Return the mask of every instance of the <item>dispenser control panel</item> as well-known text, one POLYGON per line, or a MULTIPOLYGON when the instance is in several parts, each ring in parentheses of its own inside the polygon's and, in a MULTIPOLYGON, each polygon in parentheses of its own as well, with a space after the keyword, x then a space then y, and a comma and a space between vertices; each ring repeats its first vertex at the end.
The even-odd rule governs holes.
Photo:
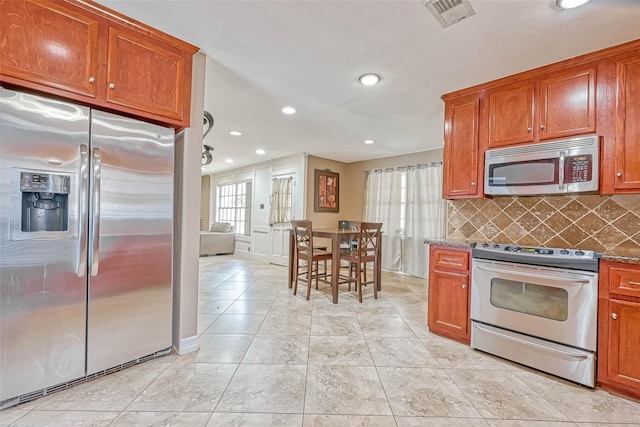
POLYGON ((28 172, 21 172, 20 177, 20 192, 41 192, 61 194, 68 194, 70 187, 70 177, 66 175, 36 173, 28 172))

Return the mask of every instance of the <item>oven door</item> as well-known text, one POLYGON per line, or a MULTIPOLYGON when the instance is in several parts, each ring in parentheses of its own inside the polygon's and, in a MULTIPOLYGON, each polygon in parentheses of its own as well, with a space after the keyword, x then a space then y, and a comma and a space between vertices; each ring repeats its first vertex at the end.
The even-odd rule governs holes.
POLYGON ((596 352, 597 314, 597 290, 598 274, 594 273, 554 268, 540 267, 504 262, 473 259, 472 284, 471 319, 477 321, 548 340, 596 352))

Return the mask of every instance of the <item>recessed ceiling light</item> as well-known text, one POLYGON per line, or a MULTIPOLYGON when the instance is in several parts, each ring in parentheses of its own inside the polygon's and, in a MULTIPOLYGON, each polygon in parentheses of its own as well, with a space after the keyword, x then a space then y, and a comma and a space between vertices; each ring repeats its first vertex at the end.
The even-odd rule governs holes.
POLYGON ((360 83, 366 86, 371 86, 376 84, 380 81, 381 77, 380 75, 373 73, 366 73, 362 75, 357 79, 361 82, 360 83))
POLYGON ((565 9, 569 9, 577 7, 582 5, 588 2, 590 0, 556 0, 556 4, 558 8, 565 9))
POLYGON ((233 159, 229 158, 225 159, 225 162, 228 163, 233 163, 234 161, 233 159))
POLYGON ((376 141, 369 139, 367 140, 365 140, 364 143, 367 144, 372 144, 376 141))
POLYGON ((295 114, 296 112, 295 108, 291 107, 292 106, 287 106, 282 109, 282 111, 284 114, 291 115, 295 114))
POLYGON ((241 132, 237 131, 232 131, 231 130, 230 135, 237 136, 241 136, 242 134, 241 132))
POLYGON ((264 149, 257 149, 256 152, 256 154, 260 155, 264 155, 266 153, 264 149))

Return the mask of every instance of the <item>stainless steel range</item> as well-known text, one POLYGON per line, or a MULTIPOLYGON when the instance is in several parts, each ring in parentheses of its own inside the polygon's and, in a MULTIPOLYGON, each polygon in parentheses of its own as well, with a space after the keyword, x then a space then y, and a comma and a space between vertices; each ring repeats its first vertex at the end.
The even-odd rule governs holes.
POLYGON ((471 347, 592 387, 595 387, 597 322, 598 271, 600 254, 590 251, 529 247, 484 243, 476 245, 472 250, 473 262, 472 272, 471 311, 472 326, 471 347))

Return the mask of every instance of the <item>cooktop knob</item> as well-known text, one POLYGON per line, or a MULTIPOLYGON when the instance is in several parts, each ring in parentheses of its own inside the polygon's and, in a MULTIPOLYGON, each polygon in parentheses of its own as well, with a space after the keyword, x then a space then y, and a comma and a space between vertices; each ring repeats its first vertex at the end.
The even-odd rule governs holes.
POLYGON ((496 249, 497 249, 501 246, 498 244, 493 244, 493 248, 496 249))
POLYGON ((483 248, 488 248, 489 246, 490 245, 486 242, 481 245, 483 248))
POLYGON ((569 254, 569 251, 566 249, 561 249, 559 252, 559 253, 564 255, 569 254))
POLYGON ((576 256, 581 256, 586 254, 583 251, 579 250, 578 249, 575 253, 576 256))

